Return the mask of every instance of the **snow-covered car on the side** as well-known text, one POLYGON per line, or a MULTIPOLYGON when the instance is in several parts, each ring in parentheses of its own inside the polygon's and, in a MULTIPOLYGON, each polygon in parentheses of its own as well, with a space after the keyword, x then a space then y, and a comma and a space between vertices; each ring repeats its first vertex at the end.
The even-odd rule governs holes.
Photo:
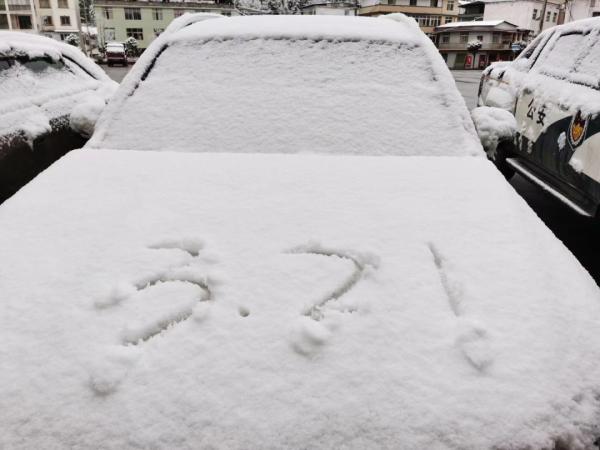
POLYGON ((87 148, 69 153, 0 207, 0 361, 0 448, 189 449, 447 449, 590 448, 598 434, 600 371, 600 295, 594 281, 517 195, 484 155, 465 105, 440 54, 414 21, 398 14, 384 18, 309 16, 226 17, 187 14, 177 19, 143 54, 103 113, 87 148))
POLYGON ((82 147, 93 131, 94 124, 117 85, 107 77, 103 70, 76 48, 45 37, 17 32, 0 32, 0 202, 9 197, 37 174, 70 150, 82 147))
POLYGON ((511 176, 515 171, 539 185, 579 213, 588 216, 597 216, 600 197, 600 17, 551 28, 536 38, 514 62, 494 64, 483 73, 478 102, 481 107, 473 111, 473 118, 487 153, 506 176, 511 176))

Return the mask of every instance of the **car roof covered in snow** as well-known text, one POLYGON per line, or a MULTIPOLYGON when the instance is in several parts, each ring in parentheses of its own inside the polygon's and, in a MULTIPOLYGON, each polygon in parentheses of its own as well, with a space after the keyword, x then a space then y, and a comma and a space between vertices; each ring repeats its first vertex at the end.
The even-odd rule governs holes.
POLYGON ((67 57, 79 65, 95 78, 102 81, 109 81, 110 79, 104 71, 89 58, 84 55, 78 48, 55 40, 47 37, 28 33, 7 31, 0 31, 0 56, 20 56, 25 55, 30 58, 35 58, 46 57, 56 60, 61 58, 61 56, 67 57))
POLYGON ((378 18, 326 16, 250 16, 228 17, 194 13, 177 18, 147 49, 121 84, 113 99, 101 116, 88 147, 139 150, 205 151, 207 147, 221 151, 309 152, 393 154, 426 154, 483 155, 468 112, 445 63, 431 41, 412 18, 399 14, 378 18), (269 85, 285 81, 277 96, 269 95, 269 85), (327 122, 339 131, 328 136, 319 130, 327 122), (390 118, 394 124, 403 125, 383 127, 379 133, 368 133, 390 118), (157 121, 170 118, 174 126, 160 131, 157 121), (297 123, 294 129, 278 118, 284 113, 297 123), (166 103, 177 102, 165 111, 157 111, 159 98, 166 103), (434 134, 424 132, 433 125, 439 130, 434 134), (315 90, 315 96, 304 96, 305 90, 315 90), (133 127, 124 133, 121 129, 127 122, 133 127), (250 63, 243 62, 247 54, 252 54, 250 63), (265 121, 271 121, 275 127, 265 127, 265 121), (178 97, 187 88, 190 95, 178 97), (295 128, 303 133, 291 136, 295 128), (301 56, 304 64, 295 64, 301 56), (230 107, 234 109, 224 121, 230 107))
POLYGON ((488 160, 470 157, 389 157, 142 152, 83 149, 69 153, 0 207, 0 343, 0 430, 0 448, 196 449, 201 448, 403 448, 420 449, 546 448, 574 443, 576 448, 592 448, 597 432, 600 379, 600 300, 598 287, 575 259, 517 195, 488 160))

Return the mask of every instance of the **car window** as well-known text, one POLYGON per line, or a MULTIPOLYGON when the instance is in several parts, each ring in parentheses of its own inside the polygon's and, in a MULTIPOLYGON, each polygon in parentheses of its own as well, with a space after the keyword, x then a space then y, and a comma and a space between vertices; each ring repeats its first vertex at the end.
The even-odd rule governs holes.
POLYGON ((48 58, 18 59, 4 59, 0 64, 0 97, 4 102, 17 101, 28 98, 51 95, 53 91, 64 89, 67 85, 70 89, 76 88, 78 84, 84 84, 95 80, 75 63, 64 60, 53 60, 48 58))
POLYGON ((534 53, 537 49, 545 36, 544 35, 540 35, 526 47, 516 60, 528 59, 531 58, 534 53))
POLYGON ((572 33, 559 36, 555 42, 550 44, 544 49, 535 65, 536 69, 549 75, 559 78, 568 78, 568 73, 573 70, 579 56, 585 49, 584 41, 586 37, 581 33, 572 33))
POLYGON ((579 61, 574 70, 575 74, 580 77, 581 81, 592 86, 598 87, 600 83, 600 45, 596 39, 592 43, 588 53, 585 54, 579 61))
POLYGON ((179 41, 172 44, 161 53, 147 76, 110 119, 98 145, 106 148, 166 150, 201 152, 393 154, 467 154, 464 122, 458 94, 438 79, 425 52, 418 45, 380 42, 261 38, 242 41, 238 39, 223 39, 200 42, 179 41))

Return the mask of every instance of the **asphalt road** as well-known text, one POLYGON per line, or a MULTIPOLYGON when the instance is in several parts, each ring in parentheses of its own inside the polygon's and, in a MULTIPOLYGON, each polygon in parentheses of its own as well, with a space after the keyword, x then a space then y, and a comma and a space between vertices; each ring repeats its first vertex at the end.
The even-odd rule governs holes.
MULTIPOLYGON (((510 182, 513 187, 526 201, 536 213, 554 233, 570 250, 590 273, 599 285, 600 283, 600 224, 580 216, 575 213, 541 189, 516 174, 510 182)), ((459 90, 463 96, 469 110, 476 106, 477 94, 480 76, 480 71, 475 70, 471 71, 452 71, 459 90)), ((127 73, 131 66, 127 67, 111 67, 103 66, 111 78, 120 82, 127 73)))
POLYGON ((124 66, 117 66, 109 67, 103 64, 102 68, 106 71, 110 78, 120 83, 130 69, 132 65, 123 67, 124 66))
MULTIPOLYGON (((585 218, 577 214, 540 188, 527 181, 519 175, 515 175, 510 183, 544 222, 577 258, 588 271, 600 286, 600 222, 585 218)), ((465 99, 467 106, 471 109, 476 106, 477 94, 480 75, 480 71, 461 71, 452 71, 459 90, 465 99)))

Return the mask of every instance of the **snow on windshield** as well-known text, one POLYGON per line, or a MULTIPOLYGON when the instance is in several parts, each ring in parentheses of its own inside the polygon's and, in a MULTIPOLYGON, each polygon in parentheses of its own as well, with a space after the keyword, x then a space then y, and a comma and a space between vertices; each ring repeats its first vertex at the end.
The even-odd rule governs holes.
POLYGON ((446 94, 437 80, 426 52, 417 45, 386 42, 313 40, 305 39, 237 39, 174 42, 157 59, 148 76, 114 116, 98 146, 119 149, 145 149, 207 152, 322 153, 412 155, 416 154, 443 155, 473 154, 477 151, 457 109, 452 92, 446 94))

